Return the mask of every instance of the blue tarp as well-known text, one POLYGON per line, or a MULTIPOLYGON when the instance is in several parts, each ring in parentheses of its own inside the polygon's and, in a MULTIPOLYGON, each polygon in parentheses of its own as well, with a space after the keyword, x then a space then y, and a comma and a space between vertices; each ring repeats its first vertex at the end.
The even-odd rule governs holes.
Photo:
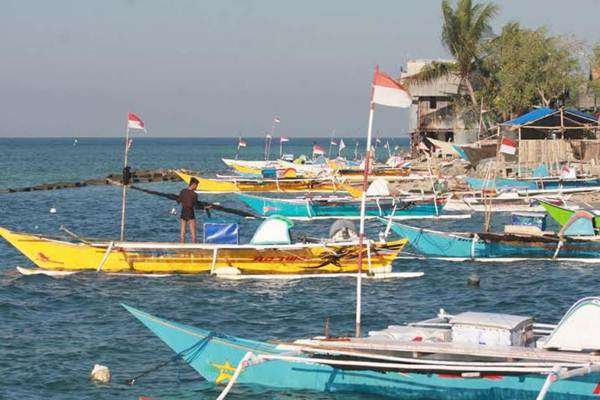
MULTIPOLYGON (((555 113, 559 112, 559 110, 544 107, 542 108, 538 108, 517 117, 508 121, 503 122, 502 125, 516 126, 520 126, 527 125, 539 120, 547 117, 555 113)), ((592 122, 596 122, 596 119, 593 115, 573 109, 565 109, 564 112, 566 115, 571 114, 580 118, 586 119, 592 122)))
POLYGON ((229 224, 225 223, 204 223, 204 243, 221 244, 238 244, 238 224, 234 223, 229 224))

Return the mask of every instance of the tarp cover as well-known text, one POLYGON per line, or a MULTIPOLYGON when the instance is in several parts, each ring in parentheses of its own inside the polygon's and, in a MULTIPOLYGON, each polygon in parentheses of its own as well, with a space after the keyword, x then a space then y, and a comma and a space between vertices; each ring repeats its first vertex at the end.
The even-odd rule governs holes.
POLYGON ((221 244, 238 244, 238 232, 239 234, 238 224, 234 223, 229 224, 225 223, 204 223, 204 243, 221 244))

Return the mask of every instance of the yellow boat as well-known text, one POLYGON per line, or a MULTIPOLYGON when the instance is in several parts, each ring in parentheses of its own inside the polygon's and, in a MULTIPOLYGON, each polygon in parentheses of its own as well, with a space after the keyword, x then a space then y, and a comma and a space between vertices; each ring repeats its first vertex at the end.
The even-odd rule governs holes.
MULTIPOLYGON (((89 270, 113 273, 156 274, 187 274, 210 273, 226 276, 230 275, 294 275, 343 273, 356 272, 359 247, 356 242, 308 243, 289 244, 282 242, 275 244, 261 244, 253 243, 245 245, 158 243, 154 242, 106 242, 72 241, 52 238, 30 233, 18 233, 0 227, 0 235, 42 270, 53 271, 78 271, 89 270)), ((377 274, 390 272, 392 263, 406 243, 406 239, 382 243, 371 243, 368 252, 364 252, 364 270, 377 274)), ((273 231, 268 227, 264 227, 268 231, 273 231)))
POLYGON ((209 179, 196 175, 192 175, 183 171, 174 171, 184 182, 188 183, 192 177, 196 178, 199 182, 197 192, 218 193, 241 192, 324 192, 328 193, 332 192, 347 191, 347 186, 330 178, 321 179, 307 178, 260 179, 233 178, 225 179, 209 179))

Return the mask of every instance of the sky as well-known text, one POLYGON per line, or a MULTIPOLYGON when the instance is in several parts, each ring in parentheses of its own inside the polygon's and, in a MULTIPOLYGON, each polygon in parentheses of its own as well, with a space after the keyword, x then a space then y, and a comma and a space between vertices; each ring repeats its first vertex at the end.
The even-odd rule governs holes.
MULTIPOLYGON (((402 1, 302 0, 178 0, 104 0, 100 1, 60 0, 1 0, 0 8, 0 137, 55 137, 120 136, 124 134, 127 111, 137 112, 144 120, 151 137, 185 137, 260 136, 270 129, 274 115, 281 120, 276 133, 292 137, 329 136, 334 129, 337 136, 364 136, 367 123, 370 83, 375 63, 391 75, 397 75, 408 59, 449 57, 440 42, 440 0, 402 1)), ((559 1, 555 0, 499 0, 500 12, 494 23, 497 32, 505 22, 516 20, 529 27, 547 26, 552 33, 574 35, 589 45, 600 41, 600 0, 559 1)), ((381 108, 376 111, 375 128, 383 136, 404 136, 407 126, 407 110, 381 108)))

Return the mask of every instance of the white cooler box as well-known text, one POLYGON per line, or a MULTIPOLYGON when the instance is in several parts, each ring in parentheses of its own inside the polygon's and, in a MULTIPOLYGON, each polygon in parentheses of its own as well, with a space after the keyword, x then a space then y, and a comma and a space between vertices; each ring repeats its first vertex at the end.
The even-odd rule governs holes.
POLYGON ((466 312, 454 316, 450 321, 452 328, 452 342, 461 343, 472 345, 483 345, 496 347, 501 346, 525 346, 533 337, 533 318, 527 317, 504 314, 473 312, 466 312))

